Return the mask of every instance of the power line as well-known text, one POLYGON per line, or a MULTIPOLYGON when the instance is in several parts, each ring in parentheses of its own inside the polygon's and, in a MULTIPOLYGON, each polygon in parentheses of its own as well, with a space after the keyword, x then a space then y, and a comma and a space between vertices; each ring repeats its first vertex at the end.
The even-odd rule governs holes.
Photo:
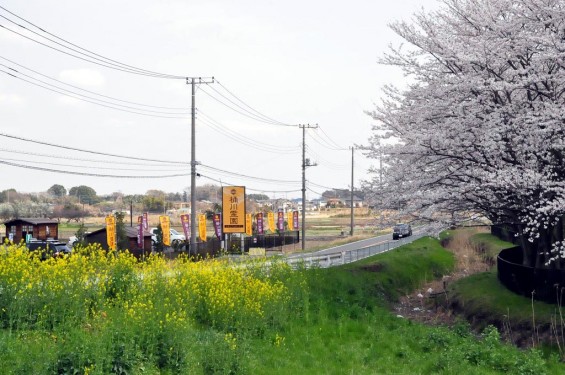
MULTIPOLYGON (((103 100, 88 97, 84 95, 73 92, 31 77, 31 78, 51 87, 48 87, 43 85, 26 79, 0 69, 0 72, 4 73, 28 83, 56 93, 70 97, 93 104, 104 107, 125 112, 146 116, 164 118, 181 119, 185 119, 188 117, 181 117, 179 113, 170 113, 175 116, 168 116, 153 114, 154 113, 168 113, 170 112, 165 112, 141 109, 134 108, 135 110, 123 109, 126 108, 132 108, 127 106, 108 102, 103 100), (152 113, 148 113, 138 112, 138 110, 149 112, 154 112, 152 113), (85 97, 90 99, 92 100, 85 99, 85 97), (97 101, 103 102, 101 104, 97 101), (104 103, 111 103, 109 104, 102 104, 104 103)), ((28 77, 30 76, 13 69, 11 70, 28 77)), ((0 64, 0 65, 5 66, 4 64, 0 64)))
MULTIPOLYGON (((188 111, 190 108, 182 107, 170 107, 150 105, 141 103, 124 100, 105 95, 92 91, 70 84, 49 76, 41 73, 28 67, 22 65, 14 61, 0 55, 0 58, 13 64, 36 74, 43 77, 73 88, 79 90, 98 96, 120 102, 125 103, 132 104, 138 106, 160 109, 165 109, 175 111, 188 111)), ((4 66, 11 70, 18 71, 14 69, 5 65, 4 66)))
POLYGON ((181 76, 161 73, 139 68, 108 58, 77 45, 55 35, 17 15, 0 5, 1 9, 32 26, 44 33, 53 37, 58 40, 62 41, 63 43, 57 41, 40 34, 4 16, 0 15, 0 17, 30 32, 55 44, 79 54, 77 55, 67 52, 49 45, 17 32, 3 25, 0 26, 5 29, 32 41, 57 51, 76 58, 109 68, 133 74, 159 78, 176 79, 185 79, 185 76, 181 76), (78 55, 86 56, 87 58, 82 57, 78 55))
POLYGON ((272 179, 256 177, 242 174, 241 173, 233 172, 228 171, 213 167, 204 164, 200 164, 201 167, 207 168, 216 171, 232 175, 239 177, 244 177, 246 178, 258 180, 266 182, 288 183, 299 183, 302 181, 294 180, 284 180, 272 179))
POLYGON ((311 138, 315 141, 315 142, 326 148, 333 150, 339 151, 348 150, 347 148, 344 148, 340 146, 335 147, 337 146, 332 145, 326 140, 320 136, 320 134, 316 131, 315 131, 311 134, 316 135, 311 138))
POLYGON ((214 100, 235 112, 245 117, 252 119, 256 121, 265 123, 270 125, 288 127, 295 127, 298 125, 294 125, 281 123, 271 121, 267 121, 256 115, 250 114, 242 111, 237 109, 230 105, 224 102, 208 92, 203 88, 202 87, 202 92, 214 100))
POLYGON ((321 160, 325 162, 324 163, 329 165, 330 168, 342 170, 348 169, 346 165, 343 164, 333 163, 322 157, 317 153, 310 147, 307 146, 307 151, 314 156, 317 160, 321 160))
MULTIPOLYGON (((281 190, 261 189, 256 189, 246 186, 246 190, 254 191, 259 192, 264 192, 283 193, 287 193, 298 192, 301 190, 281 190)), ((222 185, 238 185, 233 183, 213 178, 205 175, 199 174, 199 177, 202 177, 219 183, 222 185)))
POLYGON ((337 190, 336 188, 332 187, 330 187, 318 184, 313 182, 309 180, 308 179, 308 183, 312 185, 314 185, 318 187, 325 188, 331 190, 337 190))
POLYGON ((294 125, 278 121, 270 117, 263 114, 252 107, 245 102, 234 94, 218 81, 217 82, 223 89, 240 102, 254 112, 268 120, 281 124, 285 124, 291 126, 297 126, 295 125, 294 125))
POLYGON ((0 164, 3 164, 15 167, 42 171, 58 173, 76 175, 86 176, 101 177, 112 178, 135 179, 156 179, 163 178, 182 177, 189 176, 189 173, 184 174, 162 175, 139 176, 125 175, 117 175, 99 174, 80 172, 39 167, 21 164, 14 163, 2 160, 0 160, 0 164))
POLYGON ((57 155, 49 154, 18 150, 8 149, 4 148, 0 148, 0 152, 6 152, 37 156, 59 159, 78 161, 82 161, 100 163, 110 164, 133 165, 138 165, 152 167, 174 167, 183 168, 189 165, 189 162, 184 165, 170 164, 157 164, 137 163, 133 163, 123 162, 112 160, 113 161, 105 160, 93 159, 79 158, 57 155))
MULTIPOLYGON (((60 166, 76 168, 80 168, 97 169, 105 170, 128 171, 151 172, 156 172, 153 170, 134 168, 124 168, 106 167, 102 167, 86 165, 67 164, 38 161, 17 159, 9 158, 5 158, 1 157, 0 160, 14 161, 28 163, 45 165, 60 166)), ((177 170, 160 169, 159 172, 172 172, 177 170)))
POLYGON ((0 136, 33 143, 40 144, 52 147, 60 148, 75 151, 93 154, 112 157, 128 159, 154 162, 170 164, 181 164, 185 165, 190 163, 178 161, 169 161, 156 159, 152 159, 136 157, 126 156, 117 154, 105 153, 89 150, 82 149, 45 142, 17 136, 15 136, 3 133, 0 133, 0 136))
MULTIPOLYGON (((251 111, 242 106, 225 95, 224 95, 212 86, 209 86, 211 89, 223 98, 237 107, 246 112, 255 118, 262 119, 264 122, 273 124, 277 125, 292 126, 294 125, 283 123, 266 116, 255 110, 251 111)), ((245 105, 248 107, 250 106, 245 105)))
POLYGON ((311 189, 312 188, 307 187, 307 191, 308 189, 309 191, 314 193, 320 196, 324 196, 322 194, 318 192, 311 189))
POLYGON ((204 123, 210 126, 226 137, 225 133, 229 133, 229 136, 239 142, 260 150, 269 152, 278 153, 285 153, 287 154, 292 153, 298 150, 300 146, 292 147, 283 147, 262 142, 255 141, 251 138, 244 138, 241 134, 234 131, 223 125, 218 121, 212 118, 208 115, 200 110, 199 109, 198 114, 204 116, 204 119, 199 119, 204 123))
POLYGON ((342 146, 337 143, 330 137, 327 134, 323 129, 323 128, 320 127, 320 130, 331 143, 334 143, 332 144, 336 146, 335 147, 341 150, 348 150, 347 148, 343 148, 343 146, 342 146))

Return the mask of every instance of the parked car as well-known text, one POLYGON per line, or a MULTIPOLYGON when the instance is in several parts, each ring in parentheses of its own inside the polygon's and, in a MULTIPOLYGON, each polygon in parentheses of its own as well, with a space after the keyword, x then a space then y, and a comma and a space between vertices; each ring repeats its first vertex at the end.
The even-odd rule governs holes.
POLYGON ((395 240, 403 237, 407 237, 412 235, 412 230, 410 224, 398 223, 400 224, 396 224, 393 228, 393 239, 395 240))
POLYGON ((45 260, 49 257, 60 257, 66 254, 71 254, 71 249, 66 243, 55 240, 32 240, 26 244, 30 251, 41 251, 41 259, 45 260))
MULTIPOLYGON (((170 228, 170 238, 171 244, 176 244, 174 243, 182 242, 186 240, 186 238, 184 234, 180 234, 179 232, 172 228, 170 228)), ((153 243, 157 242, 157 235, 156 237, 157 228, 151 228, 150 232, 153 243)))

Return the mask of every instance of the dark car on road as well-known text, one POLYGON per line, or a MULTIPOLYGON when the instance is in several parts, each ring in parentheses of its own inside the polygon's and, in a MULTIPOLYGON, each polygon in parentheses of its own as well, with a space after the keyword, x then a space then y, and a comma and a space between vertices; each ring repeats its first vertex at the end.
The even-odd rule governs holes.
POLYGON ((44 260, 50 257, 59 257, 72 252, 66 243, 53 240, 32 240, 26 244, 30 251, 37 251, 41 253, 41 259, 44 260))
POLYGON ((403 237, 407 237, 412 235, 412 230, 410 224, 406 224, 400 223, 393 227, 393 239, 395 240, 403 237))

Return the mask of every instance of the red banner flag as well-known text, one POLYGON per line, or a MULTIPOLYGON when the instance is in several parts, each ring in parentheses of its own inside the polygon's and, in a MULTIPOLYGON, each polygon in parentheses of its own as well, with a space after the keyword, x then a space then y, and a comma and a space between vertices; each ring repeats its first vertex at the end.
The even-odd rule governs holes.
POLYGON ((181 222, 185 236, 186 240, 190 239, 190 215, 186 214, 183 214, 179 217, 181 218, 181 222))
POLYGON ((137 244, 139 248, 143 248, 144 246, 144 235, 143 237, 144 231, 143 222, 143 218, 142 216, 138 216, 138 227, 137 240, 137 244))
POLYGON ((259 235, 263 235, 264 233, 264 224, 263 213, 257 213, 256 217, 257 227, 257 232, 259 235))
POLYGON ((219 213, 217 213, 213 215, 213 224, 215 231, 215 233, 218 239, 221 240, 222 236, 222 215, 219 213))
POLYGON ((284 213, 281 209, 279 212, 278 210, 277 221, 277 229, 280 231, 284 231, 284 213))

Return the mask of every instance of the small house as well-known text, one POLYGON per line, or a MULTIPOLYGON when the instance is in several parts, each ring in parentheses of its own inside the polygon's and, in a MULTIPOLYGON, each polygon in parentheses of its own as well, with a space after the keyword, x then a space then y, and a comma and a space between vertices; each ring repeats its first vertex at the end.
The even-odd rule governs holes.
POLYGON ((58 230, 58 222, 57 220, 42 218, 19 218, 8 221, 4 223, 6 230, 5 238, 9 239, 14 243, 18 243, 23 240, 25 241, 32 238, 42 240, 53 239, 57 240, 59 235, 58 230))
MULTIPOLYGON (((128 238, 128 250, 134 254, 138 254, 143 251, 147 254, 151 253, 152 248, 151 233, 146 231, 143 232, 143 248, 139 248, 137 241, 138 231, 137 226, 133 227, 126 226, 125 229, 126 235, 128 238)), ((104 228, 94 231, 85 235, 85 243, 88 244, 95 243, 99 243, 103 249, 108 250, 109 248, 107 241, 107 234, 105 226, 104 228)))

